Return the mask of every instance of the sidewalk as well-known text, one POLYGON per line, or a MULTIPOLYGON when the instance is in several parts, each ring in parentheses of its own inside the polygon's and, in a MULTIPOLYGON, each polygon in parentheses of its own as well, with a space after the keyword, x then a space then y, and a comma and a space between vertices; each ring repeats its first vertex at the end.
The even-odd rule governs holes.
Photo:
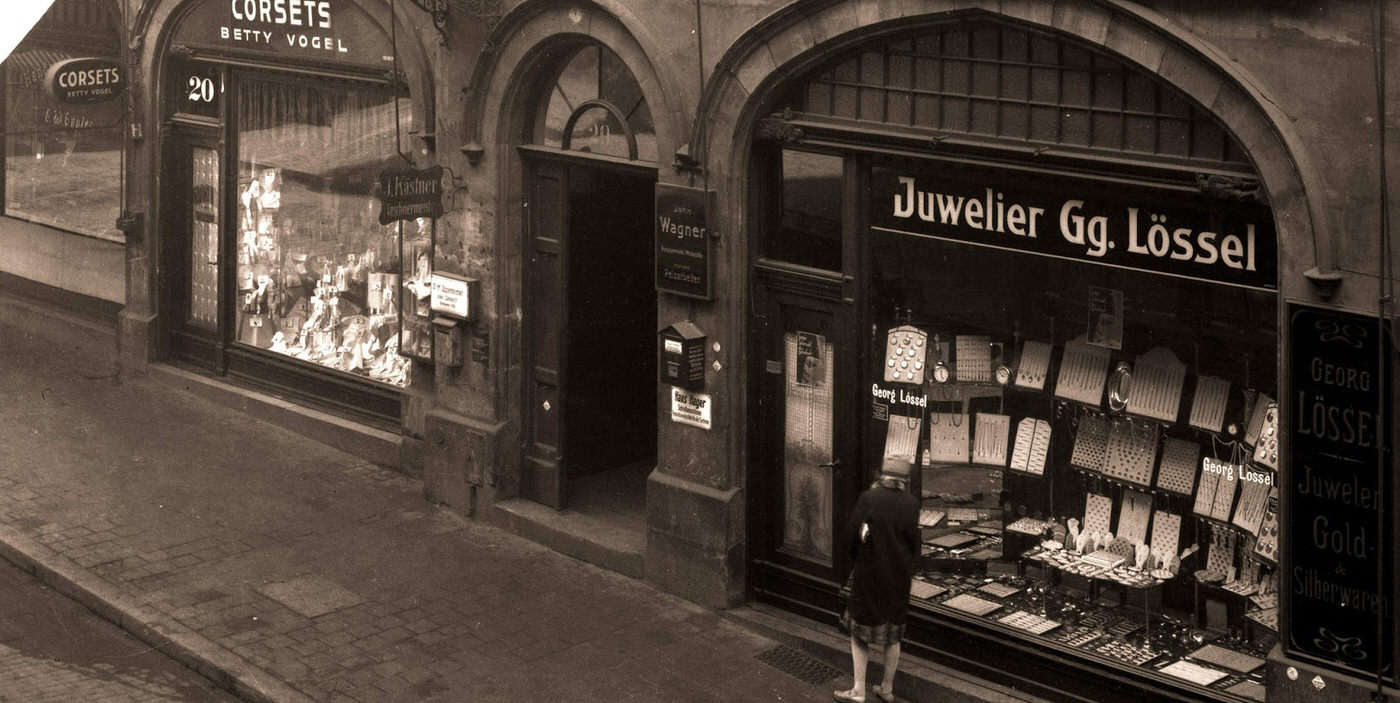
MULTIPOLYGON (((830 701, 832 689, 849 685, 848 668, 832 680, 809 684, 756 658, 780 644, 737 621, 483 524, 467 521, 424 501, 421 483, 151 379, 119 382, 113 373, 111 337, 53 322, 40 330, 14 326, 15 315, 0 314, 0 438, 0 554, 247 700, 293 703, 303 701, 830 701)), ((1025 700, 965 685, 968 700, 1025 700)))

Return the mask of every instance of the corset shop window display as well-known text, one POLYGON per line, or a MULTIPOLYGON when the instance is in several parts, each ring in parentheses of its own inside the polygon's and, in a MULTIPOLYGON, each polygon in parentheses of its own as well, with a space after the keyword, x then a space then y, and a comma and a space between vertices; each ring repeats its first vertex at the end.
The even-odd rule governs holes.
POLYGON ((281 343, 281 336, 271 316, 279 291, 273 275, 273 267, 279 262, 280 254, 274 213, 280 206, 280 178, 276 169, 266 169, 251 179, 240 196, 242 215, 240 219, 241 233, 238 257, 240 290, 243 294, 238 326, 238 338, 240 342, 263 348, 271 348, 281 343))

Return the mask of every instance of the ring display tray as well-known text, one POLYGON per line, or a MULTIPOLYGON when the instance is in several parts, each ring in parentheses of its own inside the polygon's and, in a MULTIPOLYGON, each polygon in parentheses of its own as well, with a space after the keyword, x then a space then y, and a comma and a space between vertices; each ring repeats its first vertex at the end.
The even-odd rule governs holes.
POLYGON ((1001 604, 968 594, 959 594, 943 602, 943 605, 965 612, 980 616, 985 615, 1001 608, 1001 604))

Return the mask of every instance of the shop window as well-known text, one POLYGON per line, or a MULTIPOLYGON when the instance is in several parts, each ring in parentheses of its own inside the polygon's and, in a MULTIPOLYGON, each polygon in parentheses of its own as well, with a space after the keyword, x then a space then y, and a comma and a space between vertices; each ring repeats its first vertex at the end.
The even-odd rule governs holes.
POLYGON ((781 223, 767 239, 767 255, 776 259, 822 269, 837 271, 842 270, 842 224, 843 202, 842 193, 843 159, 838 156, 790 150, 784 150, 781 156, 781 223))
POLYGON ((1272 216, 1267 207, 1046 174, 1032 182, 995 169, 887 159, 872 167, 867 314, 876 324, 866 352, 874 361, 860 385, 871 391, 865 467, 880 467, 882 456, 910 456, 919 466, 914 489, 922 498, 923 549, 913 590, 914 609, 984 619, 1056 648, 1078 649, 1091 659, 1164 672, 1185 685, 1264 700, 1264 659, 1277 642, 1278 554, 1277 531, 1277 301, 1272 216), (1158 256, 1136 248, 1147 233, 1131 217, 1170 222, 1180 240, 1170 244, 1159 226, 1158 256), (1089 251, 1055 247, 1079 224, 1089 251), (1194 255, 1173 260, 1164 245, 1194 255))
MULTIPOLYGON (((405 385, 406 354, 417 354, 416 345, 428 344, 427 332, 400 337, 400 313, 407 319, 426 318, 432 236, 430 220, 382 225, 378 222, 377 175, 385 167, 400 167, 395 138, 396 98, 390 94, 319 85, 244 78, 237 86, 236 277, 237 341, 395 386, 405 385)), ((412 110, 410 100, 398 99, 400 120, 412 110)))
POLYGON ((1211 116, 1176 91, 1119 60, 1066 41, 1012 27, 987 23, 967 23, 863 49, 848 58, 840 59, 795 84, 785 107, 799 113, 908 128, 1005 138, 1073 147, 1077 150, 1127 152, 1237 167, 1248 165, 1243 152, 1211 116))
POLYGON ((120 52, 119 25, 116 3, 100 0, 58 0, 3 63, 5 85, 3 214, 77 233, 108 238, 121 237, 115 225, 120 209, 123 143, 121 98, 89 104, 61 103, 46 92, 44 85, 48 68, 67 59, 92 57, 117 61, 120 52))
POLYGON ((563 65, 547 96, 535 129, 534 143, 557 148, 653 162, 657 160, 655 129, 649 107, 635 78, 618 56, 606 47, 589 45, 574 52, 563 65))

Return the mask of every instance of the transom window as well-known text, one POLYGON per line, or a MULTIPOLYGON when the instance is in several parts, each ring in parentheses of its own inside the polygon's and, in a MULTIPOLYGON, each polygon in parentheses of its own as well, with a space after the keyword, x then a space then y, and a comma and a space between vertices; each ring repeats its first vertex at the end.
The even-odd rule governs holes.
POLYGON ((1242 148, 1215 120, 1178 92, 1140 70, 1076 44, 1006 26, 980 23, 960 25, 872 47, 825 67, 797 85, 788 100, 789 107, 809 115, 1099 150, 1148 154, 1237 166, 1249 164, 1242 148))
POLYGON ((577 50, 564 61, 550 89, 534 134, 534 143, 566 150, 592 153, 632 160, 657 161, 657 154, 654 123, 647 102, 635 77, 614 52, 600 45, 589 45, 577 50))

